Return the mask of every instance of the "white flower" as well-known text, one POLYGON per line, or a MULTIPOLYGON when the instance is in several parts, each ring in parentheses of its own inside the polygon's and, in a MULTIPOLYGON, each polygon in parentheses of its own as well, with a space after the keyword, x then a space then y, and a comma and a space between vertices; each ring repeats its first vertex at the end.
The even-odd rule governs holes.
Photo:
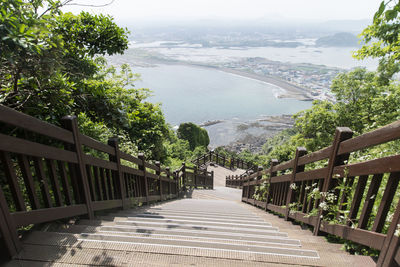
POLYGON ((331 202, 337 200, 337 196, 336 195, 332 193, 328 193, 326 196, 326 200, 329 202, 331 202))
POLYGON ((325 202, 321 202, 319 205, 320 208, 325 211, 328 210, 328 204, 325 202))
POLYGON ((398 223, 397 228, 394 234, 395 236, 399 236, 400 238, 400 223, 399 225, 398 223))
POLYGON ((319 189, 318 188, 314 188, 312 192, 314 194, 315 194, 319 193, 319 189))
POLYGON ((293 184, 290 184, 290 189, 295 190, 297 189, 297 185, 295 183, 291 183, 293 184))

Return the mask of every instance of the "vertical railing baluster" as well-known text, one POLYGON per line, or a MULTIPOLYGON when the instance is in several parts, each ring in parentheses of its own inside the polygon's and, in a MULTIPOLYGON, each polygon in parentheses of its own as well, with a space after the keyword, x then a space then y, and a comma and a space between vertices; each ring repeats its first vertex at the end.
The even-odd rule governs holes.
POLYGON ((20 188, 18 182, 17 176, 13 165, 14 165, 10 155, 6 152, 0 152, 0 157, 4 167, 5 176, 6 176, 9 187, 10 190, 15 203, 16 209, 19 211, 26 211, 26 207, 22 193, 20 188))
POLYGON ((108 141, 108 145, 112 146, 113 147, 115 152, 115 156, 110 156, 110 161, 111 161, 115 162, 117 166, 116 175, 117 183, 116 183, 118 194, 121 198, 122 203, 122 207, 123 209, 127 209, 128 208, 128 204, 126 200, 125 180, 121 169, 121 162, 120 155, 119 144, 118 138, 110 138, 108 141))
POLYGON ((70 185, 67 178, 67 175, 64 162, 58 161, 57 163, 61 178, 61 182, 63 187, 63 193, 65 197, 65 201, 67 205, 71 205, 72 203, 72 199, 70 189, 70 185))
POLYGON ((269 169, 268 187, 268 190, 267 197, 265 205, 265 210, 268 210, 268 203, 270 202, 272 193, 272 189, 271 178, 276 176, 276 172, 272 170, 275 166, 279 164, 279 161, 276 159, 271 159, 271 163, 269 169))
POLYGON ((290 185, 295 184, 296 180, 295 180, 297 172, 303 172, 305 166, 303 165, 298 166, 298 161, 300 157, 304 156, 307 152, 306 148, 302 147, 298 147, 296 150, 295 158, 293 161, 293 169, 291 179, 289 186, 289 190, 287 194, 286 200, 286 204, 285 219, 287 221, 289 217, 290 208, 290 204, 293 200, 295 192, 294 191, 290 185))
POLYGON ((36 193, 35 186, 30 168, 30 165, 28 160, 26 156, 24 155, 18 155, 18 159, 21 170, 22 176, 23 176, 27 191, 30 201, 32 209, 39 209, 40 207, 40 203, 36 193))
POLYGON ((79 184, 81 185, 82 189, 83 196, 87 209, 89 219, 94 219, 94 212, 91 199, 89 186, 86 174, 86 170, 83 155, 82 147, 80 139, 80 133, 78 128, 76 116, 66 116, 62 118, 62 121, 64 128, 72 132, 74 141, 74 145, 71 150, 75 152, 77 156, 78 162, 77 169, 79 178, 80 178, 79 184))
POLYGON ((166 173, 168 180, 168 197, 166 198, 170 199, 171 198, 172 190, 172 183, 171 178, 170 167, 166 167, 166 173))
POLYGON ((163 201, 162 186, 161 173, 161 169, 160 162, 158 161, 156 161, 155 164, 157 168, 156 173, 157 177, 158 175, 159 183, 159 189, 160 201, 163 201))
POLYGON ((22 249, 22 245, 17 233, 17 229, 15 224, 11 217, 10 213, 5 196, 1 187, 0 188, 0 230, 1 236, 6 247, 6 249, 10 258, 16 255, 22 249))
POLYGON ((398 201, 397 206, 390 225, 385 238, 384 243, 381 249, 377 263, 377 266, 387 267, 396 266, 398 265, 394 263, 394 259, 400 245, 400 238, 395 235, 399 228, 400 220, 400 201, 398 201))
MULTIPOLYGON (((338 152, 340 143, 346 140, 351 138, 353 136, 353 132, 349 128, 345 127, 337 127, 336 130, 334 139, 332 144, 330 156, 327 169, 327 173, 323 181, 322 192, 328 192, 334 185, 332 180, 333 176, 333 171, 335 166, 342 165, 347 158, 348 160, 349 154, 345 154, 338 156, 338 152)), ((313 235, 318 235, 319 234, 323 211, 319 208, 318 216, 314 228, 313 235)), ((322 197, 321 202, 326 198, 322 197)))
POLYGON ((143 178, 145 190, 145 193, 146 203, 149 204, 149 191, 147 175, 146 168, 146 164, 144 156, 144 154, 139 152, 138 157, 141 161, 141 165, 139 165, 139 170, 142 170, 143 172, 143 178))

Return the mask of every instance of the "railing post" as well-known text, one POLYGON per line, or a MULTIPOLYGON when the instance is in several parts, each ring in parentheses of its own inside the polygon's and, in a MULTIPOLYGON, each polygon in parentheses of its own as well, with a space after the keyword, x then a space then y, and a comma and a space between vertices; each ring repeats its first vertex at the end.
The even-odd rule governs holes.
POLYGON ((171 180, 170 167, 166 167, 166 170, 165 168, 167 177, 169 179, 168 182, 168 194, 167 199, 169 199, 172 191, 172 185, 171 180))
POLYGON ((161 169, 160 162, 158 161, 156 161, 155 164, 157 168, 156 173, 157 177, 158 175, 159 183, 159 187, 160 201, 163 201, 162 186, 161 173, 161 169))
POLYGON ((140 168, 138 169, 143 171, 143 176, 145 187, 145 192, 146 204, 149 204, 149 192, 147 176, 146 167, 146 163, 145 161, 144 154, 139 152, 138 157, 141 161, 141 165, 137 166, 140 168))
POLYGON ((231 158, 230 165, 230 169, 233 169, 234 167, 234 158, 231 158))
POLYGON ((222 166, 225 167, 225 163, 226 159, 224 155, 223 157, 223 161, 222 166))
POLYGON ((214 189, 214 171, 211 171, 211 189, 214 189))
POLYGON ((398 201, 396 209, 394 215, 388 230, 377 262, 377 266, 383 266, 385 267, 396 266, 398 265, 394 263, 394 259, 399 248, 400 244, 400 238, 396 236, 395 235, 397 230, 398 230, 400 222, 400 201, 398 201))
POLYGON ((195 166, 193 172, 194 179, 194 183, 196 190, 197 188, 198 180, 197 173, 197 169, 195 166))
POLYGON ((286 203, 285 220, 287 221, 289 218, 289 214, 290 210, 289 206, 293 199, 294 194, 294 190, 290 186, 295 183, 296 175, 299 172, 303 172, 304 170, 304 165, 298 165, 298 161, 300 157, 304 156, 307 152, 306 148, 302 147, 298 147, 296 150, 295 159, 294 157, 293 166, 292 176, 291 179, 289 189, 287 196, 286 203))
MULTIPOLYGON (((338 152, 340 143, 352 137, 353 133, 351 129, 347 127, 337 127, 336 130, 334 139, 332 145, 331 152, 328 164, 326 177, 324 179, 322 188, 322 192, 327 192, 334 186, 332 182, 333 171, 335 166, 342 165, 347 158, 348 160, 349 154, 345 154, 338 156, 338 152)), ((319 209, 317 220, 314 228, 313 235, 319 235, 320 227, 322 219, 323 211, 319 209)), ((321 200, 322 203, 325 199, 323 196, 321 200)))
POLYGON ((115 152, 115 156, 110 156, 110 161, 114 161, 117 165, 118 188, 118 189, 120 193, 122 204, 122 208, 125 209, 129 208, 127 203, 126 200, 126 196, 125 183, 123 175, 121 168, 120 154, 118 138, 114 137, 116 138, 110 138, 108 141, 108 145, 112 146, 113 147, 115 152))
POLYGON ((271 188, 272 186, 271 182, 271 178, 276 176, 277 174, 277 172, 273 171, 273 167, 279 164, 279 161, 276 159, 272 159, 270 164, 269 175, 268 183, 269 183, 267 196, 266 201, 266 207, 265 209, 267 212, 268 208, 268 204, 271 197, 271 192, 272 192, 271 188))
MULTIPOLYGON (((262 174, 263 168, 262 166, 258 166, 257 171, 257 175, 256 180, 258 181, 262 179, 262 174)), ((253 185, 253 187, 254 189, 256 185, 253 185)), ((255 203, 254 201, 253 205, 255 205, 255 203)), ((249 188, 250 190, 250 186, 249 184, 249 188)), ((254 200, 255 202, 255 198, 254 200)), ((255 190, 254 191, 255 193, 255 190)))
POLYGON ((176 182, 176 198, 179 198, 180 194, 180 186, 179 175, 178 171, 175 171, 174 174, 174 178, 176 182))
POLYGON ((252 174, 252 172, 250 172, 247 178, 247 181, 246 182, 248 183, 247 188, 247 197, 246 195, 247 199, 247 201, 249 204, 248 200, 249 202, 250 194, 250 179, 249 179, 252 174))
POLYGON ((77 170, 78 172, 78 177, 80 177, 80 181, 82 186, 82 191, 84 195, 83 197, 87 208, 88 218, 90 219, 94 219, 94 212, 92 204, 89 185, 86 173, 86 169, 83 157, 83 153, 80 138, 80 133, 78 128, 76 116, 66 116, 62 118, 62 123, 64 128, 72 132, 73 136, 74 146, 70 149, 75 152, 77 156, 78 164, 77 170))
POLYGON ((3 192, 2 188, 0 186, 0 229, 1 237, 4 242, 10 259, 18 253, 22 249, 22 245, 18 237, 17 229, 13 220, 10 214, 6 199, 3 192))
POLYGON ((182 164, 182 186, 184 189, 185 191, 186 189, 186 165, 184 161, 182 164))
POLYGON ((258 166, 258 170, 256 171, 258 171, 257 176, 257 180, 261 180, 262 178, 262 173, 263 167, 262 166, 258 166))

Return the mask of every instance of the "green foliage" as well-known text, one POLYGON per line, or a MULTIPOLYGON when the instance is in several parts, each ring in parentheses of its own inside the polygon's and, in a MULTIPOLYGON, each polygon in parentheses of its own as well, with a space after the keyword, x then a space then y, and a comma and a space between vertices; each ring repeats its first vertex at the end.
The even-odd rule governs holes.
POLYGON ((400 53, 399 55, 400 43, 400 38, 398 33, 400 29, 400 18, 399 20, 400 2, 397 0, 386 0, 381 2, 380 6, 377 12, 375 13, 372 25, 368 26, 362 33, 361 36, 366 44, 353 55, 357 58, 362 59, 368 57, 379 58, 379 71, 381 84, 388 84, 395 73, 396 73, 400 70, 399 65, 400 53))
POLYGON ((207 148, 203 146, 198 146, 193 150, 191 159, 193 160, 201 156, 202 156, 207 153, 207 148))
POLYGON ((264 146, 263 151, 266 155, 268 161, 273 158, 277 159, 281 162, 293 158, 296 148, 300 146, 306 147, 308 151, 315 151, 323 148, 329 146, 332 142, 336 127, 344 126, 351 128, 354 132, 356 136, 385 125, 394 121, 400 119, 400 108, 398 104, 400 100, 400 86, 394 81, 386 85, 379 84, 379 75, 375 72, 370 72, 364 69, 356 69, 350 72, 340 74, 333 80, 331 89, 337 101, 333 103, 326 101, 314 101, 312 108, 300 112, 294 115, 295 123, 294 129, 289 133, 285 132, 269 140, 264 146))
POLYGON ((178 159, 182 161, 186 161, 190 158, 192 154, 190 150, 189 143, 187 140, 179 139, 171 129, 170 131, 170 135, 169 140, 166 144, 167 154, 170 157, 178 159))
POLYGON ((68 114, 79 114, 94 124, 86 124, 86 129, 93 127, 93 131, 88 131, 92 137, 102 139, 104 135, 95 130, 101 124, 105 134, 108 128, 113 134, 123 138, 134 147, 144 152, 148 158, 163 160, 167 157, 163 142, 168 131, 160 106, 145 102, 150 90, 133 88, 138 75, 133 74, 128 65, 122 65, 119 71, 112 67, 107 67, 107 62, 99 56, 121 53, 128 48, 127 30, 117 26, 109 16, 94 15, 84 12, 78 15, 60 12, 61 1, 46 0, 24 1, 20 0, 12 1, 0 0, 0 103, 51 123, 58 124, 61 117, 68 114), (41 15, 38 10, 46 10, 41 15))
POLYGON ((187 140, 189 143, 190 148, 192 151, 197 147, 199 146, 206 147, 208 146, 210 141, 209 138, 207 131, 193 123, 190 122, 186 123, 181 123, 177 131, 178 137, 181 139, 187 140))
POLYGON ((266 182, 262 182, 264 183, 260 185, 255 187, 255 191, 253 195, 253 197, 255 200, 262 201, 266 201, 268 197, 269 188, 270 184, 265 181, 266 182))

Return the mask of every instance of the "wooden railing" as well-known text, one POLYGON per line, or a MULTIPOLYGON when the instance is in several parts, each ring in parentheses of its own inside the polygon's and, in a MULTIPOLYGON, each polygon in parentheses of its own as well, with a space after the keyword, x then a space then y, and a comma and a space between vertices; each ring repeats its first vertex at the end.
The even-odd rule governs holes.
POLYGON ((196 167, 189 167, 184 163, 183 163, 180 169, 176 171, 176 175, 178 178, 179 184, 180 184, 182 188, 186 189, 186 187, 200 188, 209 189, 213 189, 214 172, 213 171, 209 172, 205 169, 201 170, 196 167))
POLYGON ((349 157, 357 158, 358 153, 374 146, 400 139, 400 120, 380 129, 352 138, 353 132, 348 128, 337 128, 332 145, 318 151, 308 154, 305 148, 298 148, 294 159, 280 164, 275 159, 271 163, 271 167, 267 170, 260 170, 242 179, 242 201, 249 203, 267 210, 282 214, 286 220, 291 219, 304 223, 313 227, 315 235, 324 232, 361 244, 380 251, 378 266, 397 266, 400 262, 399 238, 400 216, 399 186, 400 172, 400 155, 393 155, 367 160, 357 159, 361 162, 348 164, 349 157), (265 199, 255 199, 257 186, 263 186, 267 192, 265 199), (335 215, 328 211, 329 205, 338 207, 335 215), (322 192, 321 198, 312 198, 313 192, 322 192), (318 162, 322 167, 314 168, 318 162))
MULTIPOLYGON (((239 175, 232 175, 226 176, 226 180, 225 186, 227 187, 234 188, 238 188, 242 189, 243 188, 243 184, 246 178, 247 177, 255 172, 252 170, 256 167, 252 167, 254 168, 246 170, 243 174, 239 175)), ((258 170, 262 170, 262 168, 263 167, 259 166, 256 171, 258 170)))
MULTIPOLYGON (((154 164, 147 162, 142 153, 136 157, 122 152, 119 148, 118 139, 109 139, 108 144, 104 144, 84 135, 79 132, 76 117, 68 116, 62 119, 63 129, 0 105, 0 216, 0 225, 1 241, 5 243, 6 251, 10 256, 16 255, 21 248, 21 244, 16 230, 20 227, 82 215, 86 215, 90 218, 94 218, 94 211, 116 208, 129 208, 140 203, 148 203, 154 201, 161 201, 178 197, 180 191, 188 179, 180 181, 181 177, 189 177, 193 175, 184 168, 179 176, 168 168, 161 168, 159 161, 154 164)), ((212 182, 213 175, 207 172, 195 175, 195 182, 190 181, 189 185, 209 187, 212 182)))
POLYGON ((224 155, 220 155, 217 153, 213 151, 209 151, 209 152, 193 160, 191 162, 199 167, 208 163, 212 162, 218 165, 232 169, 237 168, 244 169, 248 170, 254 168, 254 165, 250 162, 246 162, 241 159, 237 158, 229 157, 225 157, 224 155))

